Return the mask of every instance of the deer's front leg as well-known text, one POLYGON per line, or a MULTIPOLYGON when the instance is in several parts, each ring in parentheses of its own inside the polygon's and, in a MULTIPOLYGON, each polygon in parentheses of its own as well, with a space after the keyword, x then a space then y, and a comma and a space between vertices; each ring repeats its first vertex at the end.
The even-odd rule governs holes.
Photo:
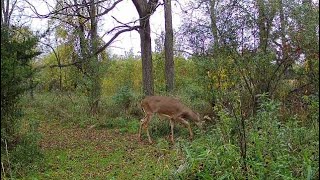
POLYGON ((141 142, 141 137, 142 127, 144 130, 145 128, 147 133, 148 139, 148 140, 151 144, 152 142, 149 132, 148 127, 150 121, 152 117, 152 114, 146 114, 146 116, 142 119, 140 121, 139 133, 138 137, 141 142))
POLYGON ((148 128, 150 120, 151 121, 153 114, 147 114, 147 115, 143 123, 142 124, 143 128, 147 130, 146 131, 149 143, 151 144, 152 142, 151 136, 150 136, 149 132, 149 128, 148 128))
POLYGON ((170 139, 173 144, 174 144, 174 122, 172 118, 170 118, 170 122, 171 130, 170 139))
POLYGON ((145 128, 146 128, 148 139, 149 143, 152 144, 153 143, 151 137, 149 133, 148 123, 149 125, 148 121, 147 124, 145 128))
POLYGON ((140 122, 139 132, 138 137, 139 141, 143 140, 141 139, 141 135, 142 127, 144 123, 146 117, 140 120, 140 122))
POLYGON ((192 140, 194 135, 193 134, 193 133, 190 126, 189 122, 184 119, 180 117, 177 118, 177 119, 188 128, 190 136, 190 140, 192 140))

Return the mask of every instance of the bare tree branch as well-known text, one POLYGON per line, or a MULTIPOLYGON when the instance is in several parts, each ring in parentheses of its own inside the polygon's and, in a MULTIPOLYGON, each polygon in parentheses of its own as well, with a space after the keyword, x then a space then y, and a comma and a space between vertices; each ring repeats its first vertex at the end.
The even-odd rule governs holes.
POLYGON ((101 47, 94 53, 95 55, 100 53, 108 47, 113 41, 115 39, 121 34, 125 32, 128 32, 133 30, 137 30, 141 27, 139 26, 131 26, 133 27, 129 27, 126 29, 121 30, 116 33, 105 45, 101 47))
MULTIPOLYGON (((76 9, 87 8, 91 5, 93 4, 96 5, 108 1, 106 0, 100 0, 102 1, 98 1, 91 4, 89 2, 83 1, 83 3, 79 4, 75 1, 75 4, 68 4, 68 2, 64 0, 64 4, 68 5, 56 10, 54 10, 52 11, 47 14, 39 14, 35 6, 28 1, 25 2, 30 6, 30 8, 35 15, 37 15, 38 18, 47 18, 51 17, 55 15, 63 15, 69 17, 76 17, 74 16, 80 17, 85 19, 89 19, 93 17, 94 16, 86 16, 79 13, 78 12, 78 11, 71 8, 74 8, 75 7, 76 9), (70 9, 75 13, 65 12, 64 11, 68 9, 70 9)), ((108 13, 113 9, 114 9, 117 4, 123 1, 124 0, 118 0, 111 5, 111 7, 105 9, 103 12, 95 14, 94 17, 99 17, 104 15, 108 13)), ((63 4, 59 4, 62 6, 63 6, 63 4)), ((47 1, 46 4, 48 5, 47 1)), ((53 8, 52 5, 51 8, 53 8)))

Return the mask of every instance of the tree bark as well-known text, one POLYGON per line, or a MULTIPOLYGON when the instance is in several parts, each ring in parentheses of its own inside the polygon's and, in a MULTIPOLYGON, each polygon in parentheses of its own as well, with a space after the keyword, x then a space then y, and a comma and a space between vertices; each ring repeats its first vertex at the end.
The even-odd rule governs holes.
POLYGON ((9 0, 1 0, 1 28, 2 26, 9 27, 10 27, 10 23, 11 17, 12 14, 14 9, 16 8, 17 0, 11 1, 11 3, 10 2, 9 0), (10 3, 11 4, 11 8, 10 5, 10 3))
POLYGON ((286 34, 286 29, 285 31, 286 25, 285 17, 284 13, 283 9, 284 9, 282 0, 279 1, 279 5, 280 23, 281 37, 282 53, 282 57, 283 55, 282 60, 284 61, 288 59, 288 54, 287 41, 285 36, 286 34))
POLYGON ((154 86, 153 71, 152 56, 151 45, 150 26, 149 20, 140 20, 140 25, 143 25, 144 27, 139 29, 140 36, 141 42, 141 52, 142 66, 143 86, 143 90, 145 95, 153 95, 154 93, 154 86))
POLYGON ((96 115, 99 111, 99 105, 101 94, 101 80, 99 70, 99 65, 98 54, 93 54, 97 51, 98 47, 98 37, 97 28, 98 22, 96 17, 97 13, 96 5, 94 1, 96 0, 91 0, 90 11, 90 19, 91 25, 90 29, 91 37, 91 48, 90 52, 91 56, 89 64, 89 74, 91 83, 89 85, 91 90, 89 99, 90 111, 91 115, 96 115))
POLYGON ((136 8, 139 15, 140 21, 139 19, 140 25, 139 31, 141 42, 141 51, 142 67, 143 87, 143 91, 145 95, 153 95, 154 93, 154 85, 153 72, 152 59, 151 38, 150 32, 151 32, 150 28, 150 24, 149 20, 151 15, 155 9, 158 2, 158 0, 149 0, 149 2, 146 1, 148 0, 132 0, 132 1, 136 8))
POLYGON ((174 88, 174 74, 175 76, 174 69, 173 49, 173 38, 172 19, 171 0, 164 0, 165 20, 165 72, 166 84, 166 88, 167 92, 172 92, 174 88))
POLYGON ((267 21, 265 5, 263 0, 257 0, 258 12, 258 23, 257 21, 259 32, 259 50, 263 52, 266 52, 268 44, 267 43, 268 39, 268 35, 267 24, 266 26, 267 21))
POLYGON ((218 36, 218 32, 216 16, 215 8, 216 0, 210 0, 210 13, 211 25, 211 29, 214 40, 214 54, 218 53, 216 52, 218 48, 219 44, 217 43, 219 43, 218 36))

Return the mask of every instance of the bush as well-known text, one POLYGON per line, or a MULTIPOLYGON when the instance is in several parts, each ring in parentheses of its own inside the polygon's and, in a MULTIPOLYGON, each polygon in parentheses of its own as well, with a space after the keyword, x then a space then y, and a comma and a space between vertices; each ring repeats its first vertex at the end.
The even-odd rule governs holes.
POLYGON ((1 172, 2 177, 12 177, 10 178, 18 177, 22 177, 27 174, 29 170, 40 167, 43 159, 43 154, 39 146, 39 142, 41 138, 41 136, 38 130, 39 123, 38 120, 29 120, 23 123, 26 123, 27 127, 24 128, 24 131, 21 132, 16 140, 15 144, 14 149, 8 150, 5 146, 1 152, 1 162, 4 163, 5 173, 1 172))
POLYGON ((109 112, 114 115, 111 117, 122 115, 120 114, 124 114, 127 116, 132 116, 141 117, 142 113, 140 105, 140 101, 142 100, 142 95, 134 92, 130 85, 125 85, 120 87, 116 93, 112 96, 112 103, 107 104, 113 112, 109 112))
POLYGON ((243 159, 240 152, 239 141, 238 136, 233 135, 239 135, 238 123, 233 115, 226 110, 219 110, 218 113, 220 118, 217 122, 214 128, 212 127, 207 128, 209 131, 197 138, 191 143, 180 141, 178 145, 186 156, 186 161, 174 170, 171 175, 173 179, 206 179, 214 177, 216 179, 294 179, 319 179, 319 122, 316 118, 312 120, 313 123, 303 126, 299 123, 299 119, 293 117, 286 122, 279 121, 279 113, 280 103, 269 99, 265 96, 260 96, 260 106, 256 116, 250 118, 245 120, 246 132, 246 142, 247 146, 246 153, 246 163, 247 171, 244 171, 243 159))
POLYGON ((130 107, 129 106, 133 99, 133 92, 129 85, 125 85, 125 86, 120 87, 114 96, 112 97, 113 99, 114 104, 118 105, 120 109, 121 108, 122 108, 126 110, 130 107))
MULTIPOLYGON (((40 148, 38 143, 41 137, 37 130, 37 127, 32 127, 33 130, 21 136, 21 138, 15 149, 11 152, 11 162, 13 163, 14 167, 14 168, 19 174, 23 173, 27 173, 27 170, 35 165, 35 163, 39 163, 42 159, 43 155, 40 148)), ((30 125, 33 126, 37 126, 35 125, 30 125)))
MULTIPOLYGON (((31 67, 30 62, 32 58, 40 53, 33 51, 37 43, 37 38, 30 33, 25 33, 24 39, 18 35, 20 35, 17 29, 6 29, 5 27, 1 27, 1 138, 6 140, 10 146, 14 139, 14 135, 17 131, 18 123, 18 118, 21 114, 19 109, 18 104, 20 97, 24 92, 30 88, 29 82, 32 76, 33 72, 31 67)), ((1 147, 4 145, 2 140, 1 147)))
POLYGON ((273 179, 286 178, 294 179, 295 178, 312 179, 318 176, 317 171, 318 171, 319 153, 318 147, 319 143, 319 137, 318 128, 311 126, 307 128, 302 126, 298 125, 298 119, 294 118, 285 123, 279 121, 279 103, 271 100, 265 100, 261 105, 256 117, 252 121, 253 124, 252 129, 248 129, 248 156, 249 172, 252 172, 251 177, 260 179, 268 177, 273 179))
POLYGON ((224 144, 221 140, 219 136, 219 131, 214 130, 207 132, 207 135, 202 134, 202 137, 195 139, 192 143, 182 142, 178 145, 184 152, 186 156, 186 161, 177 168, 171 175, 173 179, 209 179, 213 178, 218 179, 241 179, 243 178, 241 170, 239 151, 238 147, 229 143, 224 144))
POLYGON ((16 175, 11 172, 15 171, 29 165, 39 156, 37 143, 37 139, 32 138, 36 131, 34 131, 24 134, 20 133, 21 128, 20 128, 23 112, 19 103, 22 95, 31 88, 31 83, 34 70, 32 69, 31 62, 32 58, 40 54, 35 49, 38 39, 26 28, 19 28, 13 27, 9 29, 5 27, 1 27, 1 161, 3 164, 1 175, 8 174, 12 177, 16 175))

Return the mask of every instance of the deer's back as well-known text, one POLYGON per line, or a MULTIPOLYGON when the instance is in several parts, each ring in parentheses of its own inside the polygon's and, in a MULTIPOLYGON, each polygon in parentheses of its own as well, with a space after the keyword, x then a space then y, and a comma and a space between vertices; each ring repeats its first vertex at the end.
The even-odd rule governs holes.
POLYGON ((167 115, 172 115, 180 112, 184 112, 185 111, 187 107, 182 104, 179 100, 171 97, 161 96, 147 96, 146 98, 142 100, 141 105, 145 111, 151 112, 154 113, 166 114, 167 115))

